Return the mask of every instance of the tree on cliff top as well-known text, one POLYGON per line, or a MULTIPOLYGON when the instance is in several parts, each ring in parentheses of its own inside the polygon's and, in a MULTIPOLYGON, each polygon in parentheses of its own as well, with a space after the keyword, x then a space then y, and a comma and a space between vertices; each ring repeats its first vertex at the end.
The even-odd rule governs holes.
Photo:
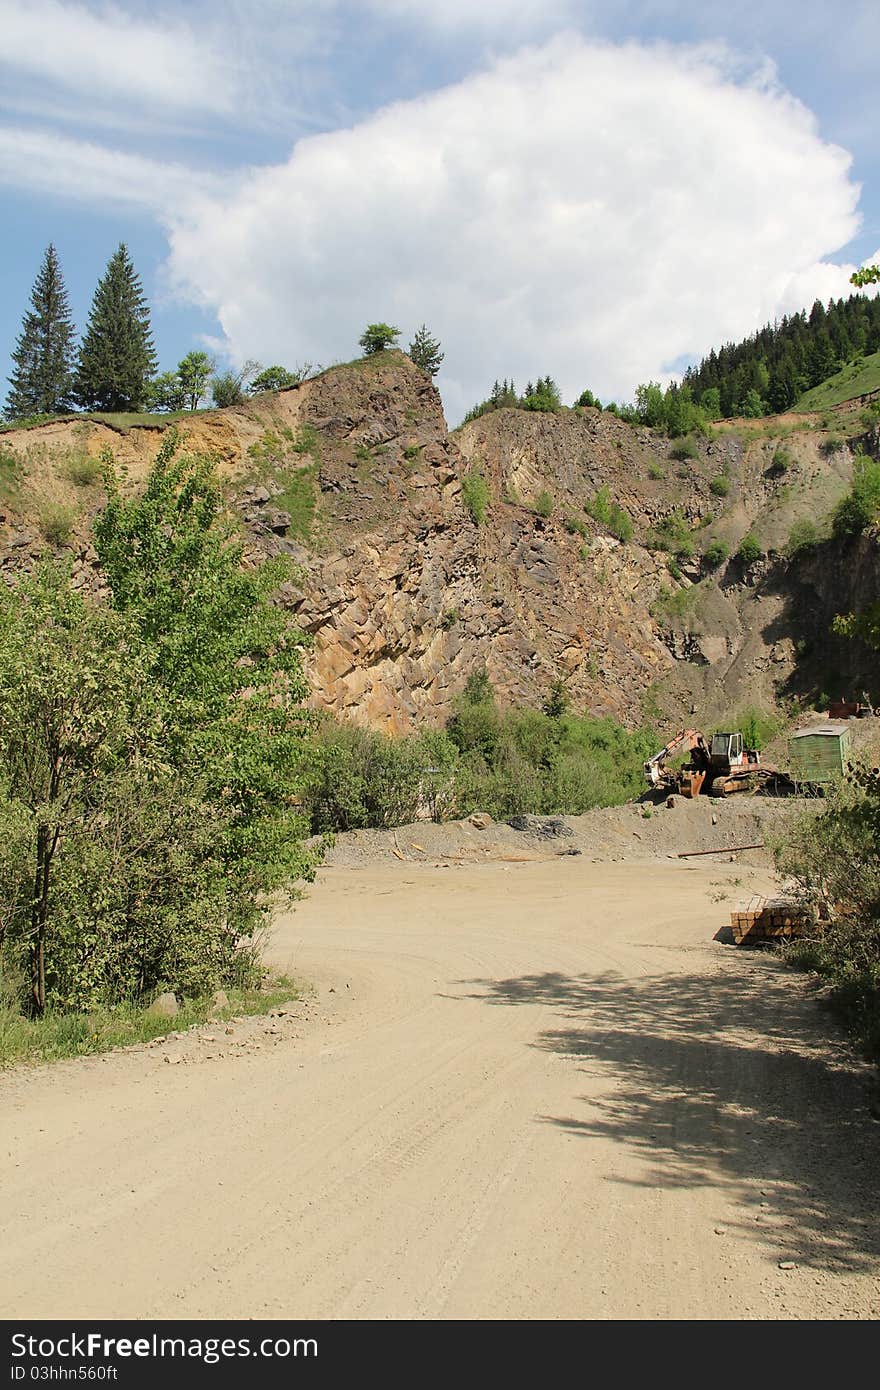
POLYGON ((147 394, 148 382, 156 371, 157 363, 151 332, 149 311, 142 287, 124 243, 120 243, 95 291, 86 334, 81 346, 75 379, 76 397, 84 408, 126 412, 140 409, 147 394))
POLYGON ((71 377, 74 329, 70 314, 68 298, 55 247, 49 244, 31 293, 31 309, 26 312, 12 358, 14 365, 13 375, 8 378, 11 388, 7 398, 6 413, 12 419, 41 414, 54 414, 69 408, 71 401, 71 377))
POLYGON ((364 356, 371 356, 395 345, 397 339, 400 335, 400 329, 383 322, 368 325, 359 339, 359 345, 364 351, 364 356))

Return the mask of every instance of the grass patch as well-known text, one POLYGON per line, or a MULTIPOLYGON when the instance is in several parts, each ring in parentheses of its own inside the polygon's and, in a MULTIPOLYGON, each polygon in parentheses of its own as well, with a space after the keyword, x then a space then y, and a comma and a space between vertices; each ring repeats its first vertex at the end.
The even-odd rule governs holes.
POLYGON ((263 1015, 283 1003, 300 996, 301 991, 293 981, 284 975, 267 975, 259 989, 226 989, 229 1004, 221 1009, 214 1009, 211 996, 185 1001, 178 1015, 172 1019, 158 1017, 137 1006, 129 1005, 87 1013, 48 1013, 38 1020, 27 1019, 10 1007, 0 1009, 0 1069, 24 1063, 36 1064, 105 1052, 119 1047, 148 1042, 157 1037, 184 1031, 213 1019, 222 1021, 237 1015, 263 1015))
POLYGON ((58 503, 47 503, 41 509, 38 518, 39 529, 44 539, 53 546, 61 547, 67 544, 72 537, 76 518, 76 511, 71 507, 58 503))
POLYGON ((821 411, 833 406, 845 403, 862 395, 880 389, 880 350, 868 356, 856 359, 841 370, 804 394, 791 409, 795 412, 821 411))
POLYGON ((464 504, 475 525, 480 526, 484 521, 489 499, 489 490, 488 485, 482 473, 478 468, 473 468, 462 477, 462 496, 464 504))
POLYGON ((100 460, 90 455, 84 450, 71 450, 62 464, 61 470, 63 475, 77 487, 85 487, 92 486, 100 482, 102 478, 102 466, 100 460))
POLYGON ((265 432, 247 451, 253 465, 252 480, 267 484, 271 482, 279 490, 273 498, 273 506, 290 514, 291 519, 289 531, 292 536, 306 544, 312 539, 317 507, 318 462, 320 451, 320 440, 316 430, 305 424, 296 431, 287 426, 265 432), (312 459, 307 463, 303 462, 304 458, 312 459))
POLYGON ((634 532, 632 520, 626 510, 617 503, 611 500, 608 487, 604 485, 585 505, 586 513, 622 542, 626 543, 631 540, 634 532))
POLYGON ((7 449, 0 449, 0 502, 5 503, 11 501, 15 496, 19 488, 22 474, 21 465, 16 455, 7 449))

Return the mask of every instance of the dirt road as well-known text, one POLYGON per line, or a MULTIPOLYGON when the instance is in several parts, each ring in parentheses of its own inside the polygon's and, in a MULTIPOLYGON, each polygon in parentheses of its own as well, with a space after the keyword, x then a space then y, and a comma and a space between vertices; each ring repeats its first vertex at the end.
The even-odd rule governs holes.
MULTIPOLYGON (((734 900, 711 901, 742 868, 726 863, 653 861, 599 864, 574 857, 439 867, 398 862, 323 869, 309 900, 277 924, 270 955, 317 986, 315 1005, 244 1036, 217 1034, 0 1077, 3 1122, 0 1316, 427 1318, 867 1318, 878 1315, 877 1125, 869 1082, 801 983, 765 956, 743 954, 711 940, 734 900)), ((751 869, 749 891, 770 885, 765 871, 751 869)))

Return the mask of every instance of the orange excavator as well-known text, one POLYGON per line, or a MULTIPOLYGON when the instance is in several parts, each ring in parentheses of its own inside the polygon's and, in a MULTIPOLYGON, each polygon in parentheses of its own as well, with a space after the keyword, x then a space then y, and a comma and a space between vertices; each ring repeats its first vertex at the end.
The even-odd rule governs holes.
POLYGON ((709 743, 697 730, 689 729, 681 732, 644 764, 645 778, 651 788, 678 794, 688 799, 704 794, 716 796, 766 791, 781 795, 795 790, 795 784, 787 774, 770 765, 762 764, 758 750, 745 748, 742 732, 714 732, 709 743), (670 758, 682 751, 690 753, 689 760, 680 768, 673 771, 666 766, 670 758))

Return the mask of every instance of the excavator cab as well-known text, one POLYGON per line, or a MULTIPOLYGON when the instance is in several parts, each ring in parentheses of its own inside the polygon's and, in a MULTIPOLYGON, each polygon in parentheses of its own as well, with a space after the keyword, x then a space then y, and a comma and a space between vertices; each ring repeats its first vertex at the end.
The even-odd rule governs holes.
POLYGON ((710 749, 711 768, 717 773, 728 773, 734 769, 742 767, 744 762, 743 745, 743 736, 741 732, 719 732, 712 734, 710 749))

